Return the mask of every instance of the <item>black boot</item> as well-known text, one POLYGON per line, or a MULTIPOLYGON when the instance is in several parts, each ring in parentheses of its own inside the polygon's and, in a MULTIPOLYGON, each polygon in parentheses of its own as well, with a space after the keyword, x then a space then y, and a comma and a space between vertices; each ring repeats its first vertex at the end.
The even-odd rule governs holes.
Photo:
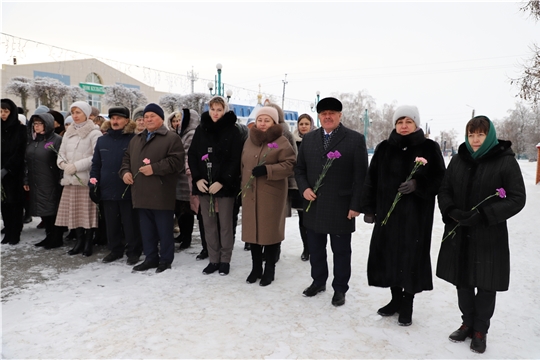
POLYGON ((301 255, 301 260, 304 261, 308 261, 309 259, 309 251, 307 239, 307 231, 305 227, 304 226, 300 226, 300 231, 301 237, 303 244, 303 251, 301 255))
POLYGON ((400 310, 401 302, 402 304, 403 294, 403 289, 399 287, 391 287, 392 298, 390 302, 385 306, 381 308, 377 311, 378 314, 382 316, 391 316, 393 315, 400 310))
POLYGON ((61 247, 63 246, 63 233, 62 228, 57 226, 53 226, 53 229, 51 239, 49 243, 45 246, 45 249, 51 249, 61 247))
POLYGON ((94 229, 87 229, 85 233, 85 244, 84 249, 82 253, 82 255, 87 257, 92 255, 93 251, 93 245, 94 241, 93 237, 94 233, 94 229))
POLYGON ((280 243, 271 245, 265 246, 265 250, 266 257, 265 268, 259 286, 266 286, 271 284, 274 279, 275 273, 275 269, 276 261, 278 257, 278 253, 280 250, 280 243))
POLYGON ((47 248, 51 243, 53 241, 54 221, 55 216, 45 216, 43 217, 42 218, 42 222, 45 228, 46 238, 38 243, 34 244, 34 246, 39 247, 43 247, 47 248))
POLYGON ((399 312, 398 323, 401 326, 408 326, 412 324, 412 318, 413 306, 414 294, 406 293, 408 292, 403 292, 403 297, 399 312))
POLYGON ((246 280, 247 283, 254 283, 257 279, 261 278, 263 272, 262 265, 262 246, 255 244, 251 244, 250 248, 252 259, 252 270, 246 280))
POLYGON ((184 213, 179 217, 178 222, 180 230, 180 249, 188 249, 191 245, 192 239, 192 235, 194 223, 194 217, 190 209, 187 213, 184 213))
POLYGON ((81 227, 75 229, 76 239, 76 243, 74 247, 69 251, 68 250, 68 255, 75 255, 81 253, 83 249, 85 242, 85 229, 81 227))

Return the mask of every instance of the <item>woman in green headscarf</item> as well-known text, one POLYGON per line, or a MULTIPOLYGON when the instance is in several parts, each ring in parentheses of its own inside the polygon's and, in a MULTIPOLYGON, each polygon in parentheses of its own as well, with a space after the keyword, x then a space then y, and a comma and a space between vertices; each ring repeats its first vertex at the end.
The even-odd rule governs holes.
POLYGON ((482 353, 486 350, 486 336, 495 307, 496 292, 509 290, 510 263, 507 223, 507 219, 521 211, 525 204, 525 187, 519 165, 511 148, 511 142, 497 139, 496 133, 493 123, 485 116, 476 116, 467 123, 465 143, 460 145, 458 152, 452 159, 446 171, 438 196, 438 201, 445 225, 445 229, 438 259, 436 276, 453 284, 457 287, 458 303, 462 316, 462 326, 448 337, 452 342, 462 342, 472 337, 470 348, 473 352, 482 353))

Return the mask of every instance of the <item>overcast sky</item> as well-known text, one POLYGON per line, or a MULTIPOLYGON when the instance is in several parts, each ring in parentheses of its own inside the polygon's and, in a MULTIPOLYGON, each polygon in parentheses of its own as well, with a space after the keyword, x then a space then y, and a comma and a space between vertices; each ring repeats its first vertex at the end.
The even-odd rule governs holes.
MULTIPOLYGON (((433 132, 454 128, 461 133, 473 110, 494 119, 502 119, 514 105, 518 89, 509 82, 521 73, 523 64, 532 57, 531 44, 540 42, 540 24, 519 10, 523 2, 433 2, 263 3, 186 3, 2 3, 2 33, 116 61, 119 69, 140 79, 137 66, 164 71, 145 71, 143 79, 157 90, 184 93, 191 91, 185 74, 193 68, 200 78, 195 90, 206 91, 205 84, 214 77, 216 62, 223 64, 223 82, 234 91, 233 99, 256 102, 253 93, 241 89, 257 90, 260 83, 263 92, 273 94, 280 103, 286 74, 285 98, 303 100, 288 106, 304 111, 306 104, 313 101, 318 89, 323 97, 335 92, 365 92, 374 98, 380 109, 384 103, 411 104, 419 106, 422 123, 429 122, 433 132)), ((16 55, 19 63, 70 60, 78 57, 72 53, 29 42, 15 45, 3 36, 4 63, 11 63, 11 56, 16 55)))

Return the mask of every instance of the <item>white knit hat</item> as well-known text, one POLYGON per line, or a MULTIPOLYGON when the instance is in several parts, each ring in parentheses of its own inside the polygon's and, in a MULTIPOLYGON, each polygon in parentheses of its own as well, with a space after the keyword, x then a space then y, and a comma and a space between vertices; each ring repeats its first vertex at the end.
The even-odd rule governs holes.
POLYGON ((394 113, 393 118, 394 126, 398 119, 405 117, 408 117, 412 119, 415 123, 417 128, 420 128, 420 120, 419 111, 417 107, 416 106, 406 105, 402 105, 397 108, 394 113))
POLYGON ((77 101, 70 105, 70 110, 74 107, 81 109, 81 111, 85 114, 87 119, 89 119, 90 116, 92 111, 92 107, 86 102, 82 101, 77 101))

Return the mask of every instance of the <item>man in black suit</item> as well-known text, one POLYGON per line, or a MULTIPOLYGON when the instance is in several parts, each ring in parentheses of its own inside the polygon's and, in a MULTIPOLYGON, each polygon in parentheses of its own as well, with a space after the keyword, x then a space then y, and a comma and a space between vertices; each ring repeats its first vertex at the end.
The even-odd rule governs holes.
POLYGON ((335 292, 331 302, 335 307, 345 304, 345 294, 349 288, 348 283, 351 273, 351 235, 355 230, 355 219, 360 213, 360 194, 367 171, 368 161, 365 139, 363 135, 342 125, 342 103, 337 99, 329 97, 321 100, 317 105, 317 111, 321 124, 321 128, 306 134, 303 139, 298 156, 295 174, 299 190, 304 199, 304 225, 307 229, 308 244, 310 251, 311 275, 314 281, 302 294, 307 297, 311 297, 325 290, 328 277, 328 270, 326 250, 327 238, 329 234, 334 258, 334 277, 332 285, 335 292), (314 187, 327 161, 329 152, 335 153, 336 149, 340 156, 334 160, 322 182, 322 186, 315 192, 314 187))

